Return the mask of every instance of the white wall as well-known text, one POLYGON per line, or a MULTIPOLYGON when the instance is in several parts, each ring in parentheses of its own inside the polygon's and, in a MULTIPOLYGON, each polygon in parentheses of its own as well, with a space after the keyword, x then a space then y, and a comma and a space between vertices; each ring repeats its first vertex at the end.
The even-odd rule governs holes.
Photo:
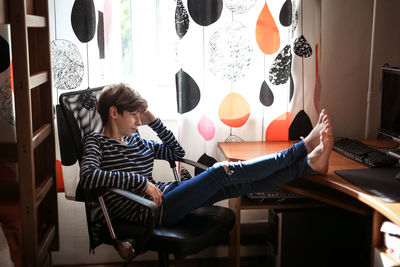
POLYGON ((370 127, 368 132, 370 137, 376 137, 378 127, 380 110, 380 88, 381 74, 380 69, 383 64, 387 63, 392 66, 400 67, 400 18, 399 14, 400 8, 400 1, 396 0, 377 0, 376 25, 374 42, 375 50, 374 48, 373 67, 372 84, 373 91, 372 98, 370 127))
POLYGON ((321 50, 322 54, 321 59, 321 91, 320 106, 327 108, 328 112, 330 113, 335 136, 352 137, 362 137, 364 132, 366 104, 366 97, 368 85, 369 65, 372 19, 373 0, 337 0, 333 1, 322 1, 322 41, 321 50))
MULTIPOLYGON (((373 9, 373 0, 338 0, 332 1, 322 0, 322 45, 321 68, 321 85, 322 89, 320 101, 322 107, 326 107, 331 115, 335 137, 363 138, 365 133, 365 126, 367 103, 367 98, 372 31, 373 9)), ((370 126, 368 130, 368 137, 373 139, 377 136, 380 108, 380 68, 385 62, 393 66, 400 66, 400 36, 399 32, 400 20, 398 13, 400 9, 400 1, 394 0, 377 0, 376 22, 372 82, 372 96, 370 126)))

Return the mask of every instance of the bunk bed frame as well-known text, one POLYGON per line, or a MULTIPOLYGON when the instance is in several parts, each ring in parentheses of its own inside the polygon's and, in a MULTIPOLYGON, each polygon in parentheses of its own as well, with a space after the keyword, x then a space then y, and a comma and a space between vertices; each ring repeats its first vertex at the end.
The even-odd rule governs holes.
POLYGON ((56 167, 51 75, 50 42, 49 29, 48 0, 0 0, 0 24, 11 24, 12 55, 14 84, 15 104, 16 143, 0 143, 0 162, 11 162, 18 163, 18 181, 14 183, 6 183, 0 182, 0 191, 1 199, 10 199, 18 202, 21 216, 22 238, 22 266, 51 266, 50 251, 59 250, 56 172, 56 167))

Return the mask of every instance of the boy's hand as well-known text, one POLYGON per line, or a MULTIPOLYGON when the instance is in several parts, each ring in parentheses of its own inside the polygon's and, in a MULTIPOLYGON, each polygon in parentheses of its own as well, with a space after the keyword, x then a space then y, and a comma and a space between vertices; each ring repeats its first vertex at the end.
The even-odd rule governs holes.
POLYGON ((145 191, 145 194, 151 197, 153 201, 156 205, 161 206, 162 202, 163 195, 160 189, 155 186, 155 185, 150 182, 148 182, 148 185, 145 191))
POLYGON ((148 124, 153 122, 157 119, 156 118, 148 109, 146 110, 145 110, 140 113, 140 117, 142 125, 148 125, 148 124))

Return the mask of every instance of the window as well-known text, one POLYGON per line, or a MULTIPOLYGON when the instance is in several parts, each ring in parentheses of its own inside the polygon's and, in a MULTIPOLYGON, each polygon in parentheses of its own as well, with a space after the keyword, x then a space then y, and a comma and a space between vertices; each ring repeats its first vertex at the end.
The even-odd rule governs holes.
POLYGON ((149 101, 149 105, 156 115, 160 116, 164 119, 169 119, 176 118, 176 106, 175 73, 179 70, 175 61, 177 43, 179 39, 175 32, 175 11, 176 3, 172 1, 147 1, 121 0, 121 33, 123 72, 123 80, 131 84, 149 101))

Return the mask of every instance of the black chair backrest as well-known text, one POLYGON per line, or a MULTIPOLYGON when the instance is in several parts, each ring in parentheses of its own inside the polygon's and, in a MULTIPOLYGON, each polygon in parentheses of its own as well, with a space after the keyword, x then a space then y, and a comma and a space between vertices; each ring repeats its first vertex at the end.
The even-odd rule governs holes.
MULTIPOLYGON (((104 87, 97 87, 95 88, 87 89, 64 93, 60 95, 59 100, 60 105, 57 108, 57 121, 62 165, 69 166, 75 164, 77 160, 80 162, 82 158, 83 150, 83 139, 88 133, 95 132, 100 132, 102 129, 102 124, 100 116, 97 112, 96 108, 97 100, 101 92, 104 87)), ((80 185, 77 186, 76 193, 76 201, 82 201, 95 200, 97 197, 99 192, 92 194, 88 191, 84 193, 80 185)))
POLYGON ((64 93, 60 95, 59 100, 61 112, 57 112, 59 132, 60 143, 60 150, 65 153, 61 153, 61 158, 64 165, 72 165, 78 160, 80 161, 82 157, 82 142, 85 135, 92 132, 100 132, 102 129, 102 124, 101 119, 96 109, 97 100, 101 92, 104 87, 98 87, 96 88, 88 89, 64 93), (70 148, 72 144, 73 149, 70 148))

